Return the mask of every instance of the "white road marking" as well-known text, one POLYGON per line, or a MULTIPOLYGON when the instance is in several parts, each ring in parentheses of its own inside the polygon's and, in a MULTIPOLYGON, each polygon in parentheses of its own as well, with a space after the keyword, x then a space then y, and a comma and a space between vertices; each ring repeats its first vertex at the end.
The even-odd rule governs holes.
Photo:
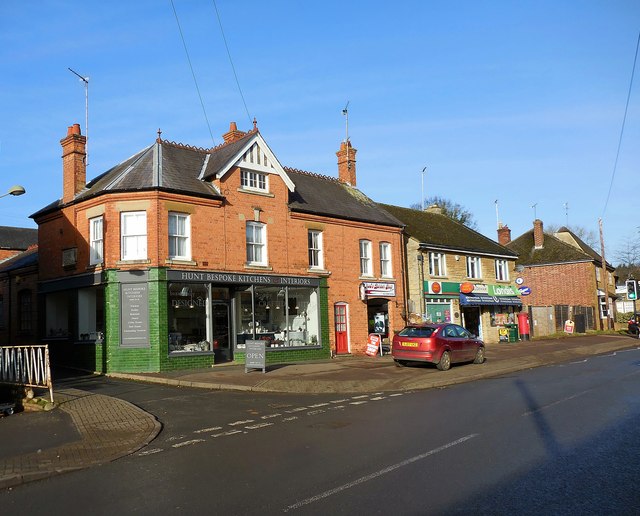
POLYGON ((158 453, 164 451, 163 449, 157 448, 153 448, 155 449, 146 450, 138 453, 139 456, 144 456, 153 454, 158 453))
POLYGON ((444 445, 419 455, 410 458, 366 476, 360 478, 314 496, 300 501, 284 509, 284 512, 294 509, 298 509, 304 506, 318 501, 379 477, 391 472, 395 470, 431 456, 457 445, 465 442, 478 436, 480 434, 471 434, 444 445))
POLYGON ((262 423, 259 423, 254 425, 246 426, 244 427, 247 429, 254 430, 252 429, 257 429, 274 425, 274 423, 271 423, 266 422, 262 423))
POLYGON ((309 405, 309 408, 316 408, 325 406, 329 405, 328 401, 327 403, 318 403, 313 405, 309 405))
POLYGON ((368 398, 369 396, 368 394, 366 395, 352 396, 351 399, 359 399, 368 398))
POLYGON ((204 442, 204 439, 194 439, 192 440, 186 441, 179 443, 173 444, 172 447, 177 448, 181 447, 195 444, 200 442, 204 442))
POLYGON ((338 400, 333 400, 329 402, 333 404, 343 403, 348 401, 348 399, 342 399, 338 400))
POLYGON ((273 414, 262 416, 261 419, 270 419, 278 417, 282 415, 283 414, 277 413, 275 414, 273 414))
POLYGON ((368 403, 368 401, 358 401, 354 402, 350 402, 350 405, 358 405, 368 403))
POLYGON ((251 419, 247 419, 249 420, 243 420, 230 423, 229 422, 229 426, 236 426, 254 422, 256 420, 251 419))
POLYGON ((210 436, 215 438, 232 435, 240 433, 244 433, 240 430, 230 430, 232 431, 228 431, 217 434, 213 434, 210 436))
POLYGON ((326 410, 343 410, 345 407, 345 405, 338 405, 336 406, 330 407, 330 408, 326 410))
POLYGON ((166 440, 169 441, 169 442, 183 439, 187 436, 183 435, 179 435, 177 436, 170 437, 166 440))
POLYGON ((310 415, 315 415, 326 412, 326 410, 322 409, 319 409, 315 410, 307 412, 307 415, 312 416, 310 415))
POLYGON ((288 413, 294 413, 306 410, 309 408, 307 407, 297 407, 299 408, 295 408, 290 410, 285 411, 288 413))
POLYGON ((214 427, 211 427, 198 430, 195 430, 194 433, 205 433, 222 429, 222 427, 218 426, 214 427))
POLYGON ((291 421, 299 419, 298 416, 292 416, 284 418, 283 419, 282 421, 285 422, 291 421))
POLYGON ((394 397, 401 396, 405 393, 393 393, 388 396, 390 397, 394 397))
POLYGON ((386 399, 386 397, 384 396, 378 396, 371 398, 371 400, 375 400, 376 401, 386 399))
POLYGON ((565 402, 569 401, 585 394, 590 391, 588 390, 573 395, 568 397, 563 398, 554 402, 540 407, 534 410, 528 411, 522 414, 524 416, 528 416, 546 409, 565 402))

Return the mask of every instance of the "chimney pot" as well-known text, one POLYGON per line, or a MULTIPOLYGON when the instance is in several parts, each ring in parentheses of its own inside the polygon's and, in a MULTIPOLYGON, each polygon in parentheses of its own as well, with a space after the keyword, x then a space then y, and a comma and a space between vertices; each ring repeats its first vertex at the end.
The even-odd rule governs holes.
POLYGON ((71 202, 77 194, 86 186, 86 137, 81 135, 80 124, 74 124, 68 127, 67 136, 60 141, 62 148, 63 172, 63 203, 71 202))
POLYGON ((238 130, 236 122, 230 122, 230 127, 228 132, 223 135, 223 139, 225 143, 229 143, 238 140, 248 133, 238 130))
POLYGON ((535 249, 542 249, 544 246, 544 240, 543 223, 540 219, 536 219, 533 223, 534 227, 534 245, 535 249))
POLYGON ((340 148, 336 155, 338 159, 338 167, 339 179, 343 182, 355 187, 356 185, 356 158, 357 149, 353 148, 350 141, 346 139, 346 141, 341 142, 340 148))

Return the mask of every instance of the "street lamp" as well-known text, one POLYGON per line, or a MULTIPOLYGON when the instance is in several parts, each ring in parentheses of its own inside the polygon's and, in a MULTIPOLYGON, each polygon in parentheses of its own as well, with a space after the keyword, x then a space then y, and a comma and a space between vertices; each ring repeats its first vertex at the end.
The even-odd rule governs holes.
POLYGON ((7 195, 18 196, 22 195, 26 193, 26 191, 24 187, 20 185, 14 185, 5 193, 1 195, 0 194, 0 198, 7 196, 7 195))

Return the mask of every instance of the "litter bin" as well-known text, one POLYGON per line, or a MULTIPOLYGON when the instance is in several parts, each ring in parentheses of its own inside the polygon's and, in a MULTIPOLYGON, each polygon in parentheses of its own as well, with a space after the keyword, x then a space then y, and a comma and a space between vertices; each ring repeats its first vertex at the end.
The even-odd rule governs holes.
POLYGON ((517 324, 506 324, 505 326, 508 330, 508 342, 510 343, 517 342, 518 340, 518 328, 517 324))

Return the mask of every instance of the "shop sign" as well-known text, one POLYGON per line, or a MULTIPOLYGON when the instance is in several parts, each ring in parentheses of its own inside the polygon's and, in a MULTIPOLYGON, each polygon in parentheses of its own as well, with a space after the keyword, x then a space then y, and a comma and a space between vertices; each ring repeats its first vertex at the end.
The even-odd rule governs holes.
POLYGON ((564 332, 570 334, 574 333, 574 322, 570 320, 566 320, 564 326, 564 332))
POLYGON ((264 374, 266 371, 266 342, 263 340, 246 340, 245 345, 245 373, 247 373, 249 369, 261 369, 264 374))
POLYGON ((516 287, 509 285, 487 285, 488 295, 495 296, 515 296, 519 295, 519 291, 516 287))
POLYGON ((363 282, 360 286, 360 296, 363 300, 369 297, 395 297, 396 295, 395 283, 369 282, 363 282))
POLYGON ((460 290, 460 283, 454 282, 425 281, 424 281, 423 284, 423 290, 425 294, 446 295, 455 295, 459 294, 460 290))
POLYGON ((526 296, 531 294, 531 290, 530 287, 526 286, 520 286, 518 289, 518 290, 521 296, 526 296))
POLYGON ((382 357, 382 350, 381 346, 382 340, 380 334, 371 333, 368 337, 367 347, 365 353, 369 356, 376 356, 379 350, 382 357))
POLYGON ((300 277, 269 275, 217 272, 208 272, 188 271, 170 270, 166 272, 168 281, 225 283, 236 284, 251 284, 281 286, 302 286, 315 287, 319 286, 319 279, 310 277, 300 277))
POLYGON ((121 346, 132 348, 149 347, 149 317, 148 294, 148 287, 147 283, 127 283, 121 285, 121 346))

